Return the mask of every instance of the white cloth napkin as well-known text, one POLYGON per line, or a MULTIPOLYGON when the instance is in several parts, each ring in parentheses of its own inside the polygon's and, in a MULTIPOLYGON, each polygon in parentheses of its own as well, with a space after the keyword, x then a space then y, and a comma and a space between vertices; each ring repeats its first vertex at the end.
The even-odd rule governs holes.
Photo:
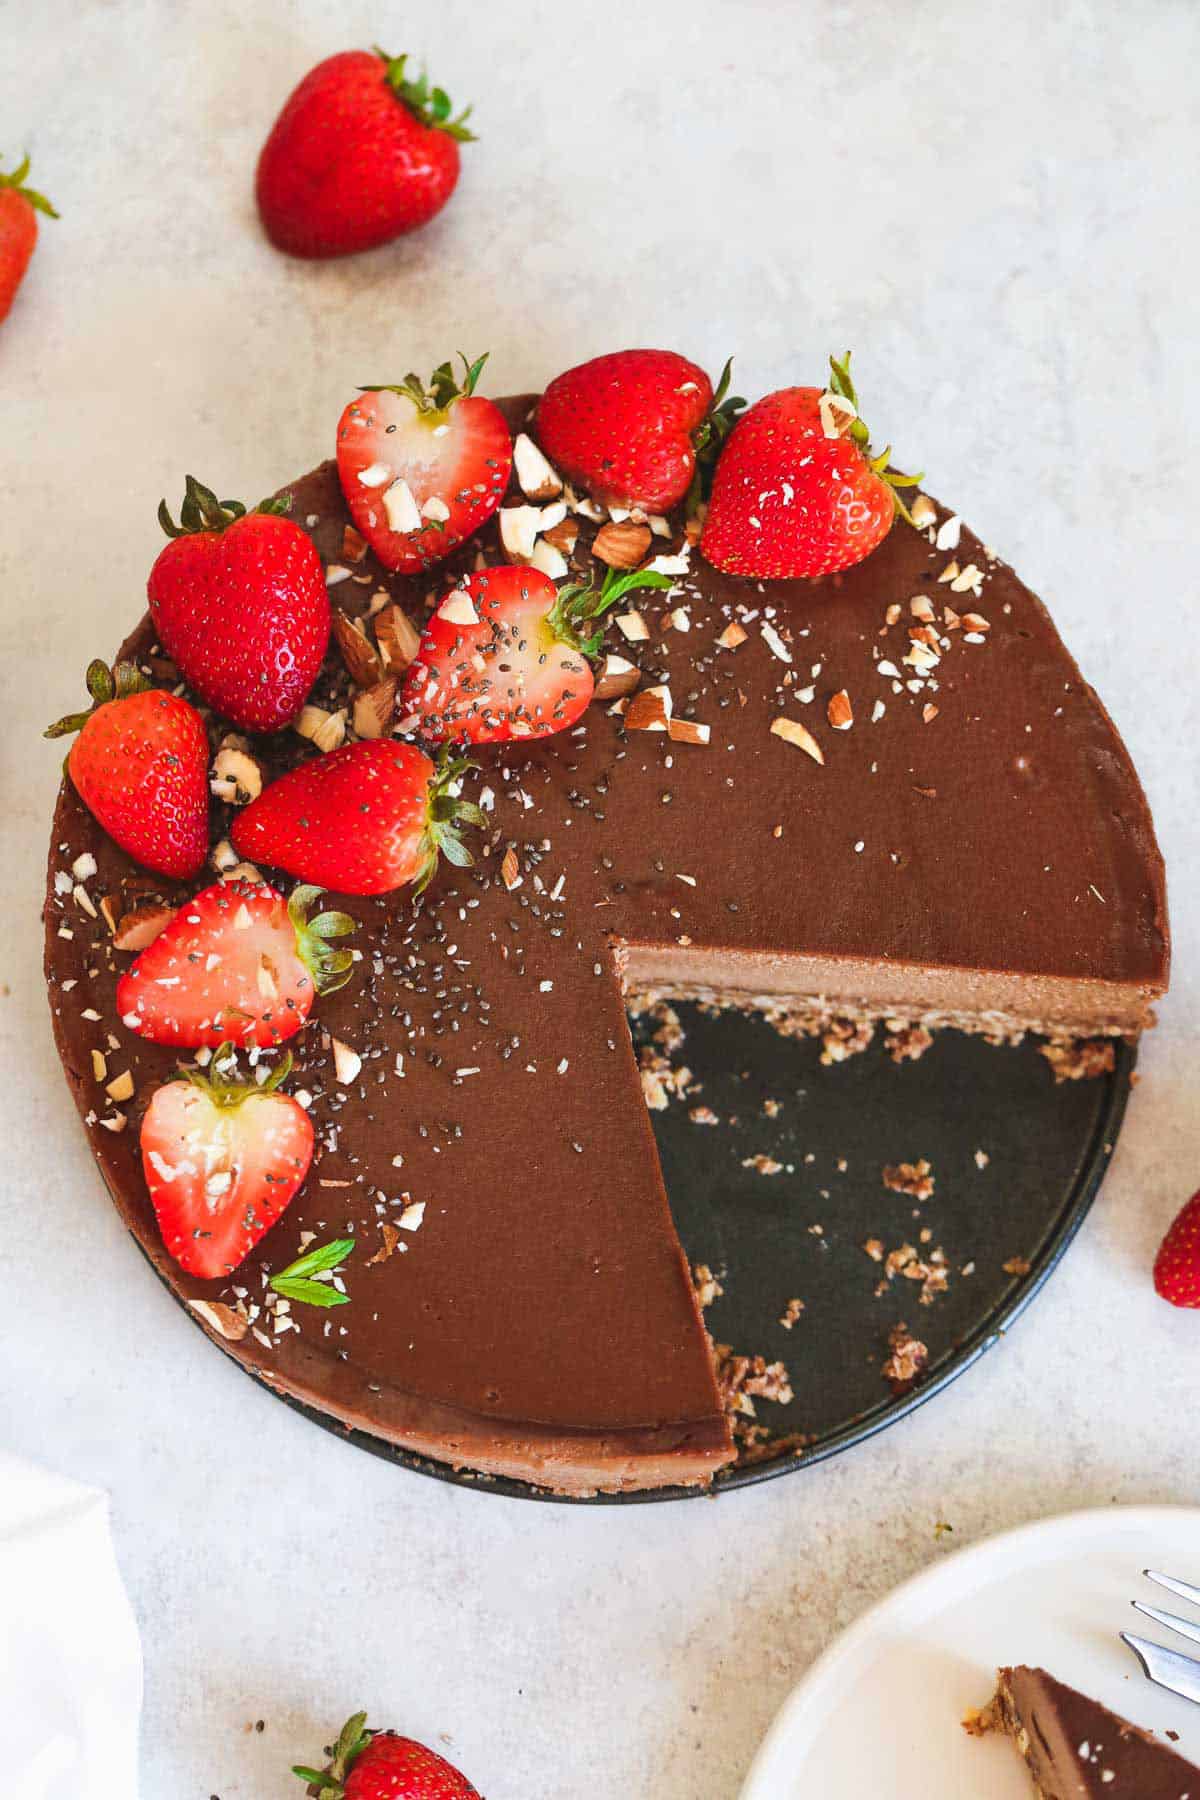
POLYGON ((0 1452, 0 1727, 4 1792, 28 1800, 136 1800, 138 1727, 142 1687, 141 1650, 136 1624, 120 1578, 110 1537, 107 1495, 0 1452))

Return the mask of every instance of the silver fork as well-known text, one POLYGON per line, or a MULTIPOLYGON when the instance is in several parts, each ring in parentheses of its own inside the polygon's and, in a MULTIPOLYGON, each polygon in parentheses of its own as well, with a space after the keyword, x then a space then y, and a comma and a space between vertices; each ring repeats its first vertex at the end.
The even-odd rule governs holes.
MULTIPOLYGON (((1146 1676, 1154 1683, 1184 1698, 1200 1704, 1200 1660, 1123 1631, 1120 1636, 1138 1659, 1146 1676)), ((1137 1611, 1157 1623, 1196 1644, 1200 1644, 1200 1625, 1172 1613, 1134 1600, 1132 1604, 1137 1611)), ((1147 1578, 1183 1600, 1200 1607, 1200 1588, 1147 1568, 1143 1573, 1147 1578)))

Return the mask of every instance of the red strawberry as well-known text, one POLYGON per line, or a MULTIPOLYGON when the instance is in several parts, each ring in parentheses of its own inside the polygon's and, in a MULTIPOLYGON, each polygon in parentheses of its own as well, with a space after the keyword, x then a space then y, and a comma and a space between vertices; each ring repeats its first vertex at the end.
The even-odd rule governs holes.
POLYGON ((331 611, 321 561, 309 537, 283 515, 290 509, 291 495, 265 501, 249 515, 239 501, 218 501, 214 493, 188 475, 179 528, 172 521, 164 499, 157 517, 171 540, 153 564, 148 583, 150 609, 163 646, 188 681, 211 706, 245 729, 269 733, 288 724, 299 714, 323 661, 331 627, 331 611))
POLYGON ((416 81, 405 77, 406 56, 392 58, 382 52, 349 51, 330 57, 311 70, 288 99, 260 154, 255 193, 264 229, 275 246, 298 257, 327 258, 369 249, 421 226, 441 210, 455 188, 459 173, 459 143, 475 136, 464 127, 470 108, 452 120, 450 101, 441 88, 430 87, 423 73, 416 81))
POLYGON ((310 921, 304 915, 321 890, 312 886, 297 886, 289 901, 268 885, 236 880, 211 886, 183 904, 163 931, 123 975, 117 987, 117 1010, 125 1027, 154 1042, 182 1047, 217 1046, 223 1043, 269 1047, 291 1038, 306 1022, 317 994, 336 990, 348 981, 353 961, 350 951, 333 949, 327 940, 354 930, 354 921, 342 912, 323 913, 310 921))
POLYGON ((665 511, 685 498, 696 474, 697 453, 725 437, 743 400, 726 398, 731 365, 726 363, 716 395, 704 370, 674 352, 643 349, 608 353, 563 373, 548 385, 537 407, 535 430, 544 452, 561 472, 603 504, 665 511))
POLYGON ((1159 1296, 1178 1307, 1200 1308, 1200 1190, 1182 1208, 1163 1239, 1154 1264, 1154 1285, 1159 1296))
POLYGON ((141 865, 177 879, 192 878, 204 863, 208 846, 208 740, 202 718, 184 699, 151 686, 133 664, 119 663, 113 671, 98 659, 89 665, 86 684, 95 704, 90 712, 68 716, 45 731, 50 739, 78 732, 65 766, 78 794, 109 835, 141 865))
POLYGON ((700 548, 711 563, 725 572, 762 579, 818 577, 850 567, 867 556, 885 537, 897 512, 909 517, 896 489, 921 480, 887 468, 890 449, 872 458, 866 428, 859 418, 847 355, 840 364, 832 358, 829 390, 799 387, 780 390, 761 399, 738 421, 717 463, 700 548))
POLYGON ((31 164, 27 155, 11 174, 0 173, 0 322, 7 316, 35 248, 38 234, 37 211, 57 219, 59 215, 43 195, 23 185, 31 164))
POLYGON ((642 570, 620 575, 610 569, 600 590, 571 583, 558 590, 548 576, 530 567, 501 565, 472 574, 448 594, 429 621, 405 680, 401 707, 421 736, 430 741, 502 742, 550 735, 573 726, 593 699, 594 679, 589 659, 600 647, 602 631, 585 631, 628 591, 642 587, 670 587, 668 577, 642 570))
POLYGON ((154 1091, 139 1134, 145 1176, 165 1247, 185 1271, 204 1279, 220 1279, 232 1272, 283 1213, 306 1176, 312 1159, 314 1132, 307 1113, 293 1098, 275 1091, 292 1067, 288 1053, 261 1086, 237 1082, 232 1050, 225 1045, 213 1056, 211 1078, 194 1069, 154 1091))
POLYGON ((441 560, 496 512, 504 495, 512 464, 512 439, 502 413, 492 402, 474 393, 486 355, 469 364, 463 356, 464 378, 460 388, 447 361, 434 372, 427 390, 413 373, 401 385, 366 387, 344 410, 336 433, 339 479, 354 522, 386 568, 408 572, 421 570, 441 560))
POLYGON ((306 761, 274 782, 236 817, 230 834, 240 857, 274 865, 304 879, 347 894, 382 893, 414 881, 420 893, 432 877, 441 851, 458 866, 474 860, 459 834, 459 825, 484 823, 480 809, 451 793, 469 765, 463 761, 444 761, 438 768, 416 747, 392 739, 359 741, 306 761))
POLYGON ((343 1728, 326 1769, 320 1770, 301 1765, 293 1766, 293 1773, 308 1783, 308 1793, 323 1800, 481 1800, 477 1790, 448 1761, 415 1740, 394 1733, 367 1730, 365 1712, 354 1715, 343 1728))

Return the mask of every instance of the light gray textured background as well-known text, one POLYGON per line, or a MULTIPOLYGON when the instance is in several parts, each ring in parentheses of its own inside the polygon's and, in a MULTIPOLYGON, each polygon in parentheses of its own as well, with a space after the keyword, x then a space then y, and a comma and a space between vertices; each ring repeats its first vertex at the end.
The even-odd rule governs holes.
POLYGON ((1188 0, 1119 6, 1039 0, 847 4, 613 0, 602 6, 215 1, 139 4, 4 5, 0 145, 34 151, 36 175, 61 207, 0 342, 0 664, 4 675, 2 1232, 4 1293, 0 1434, 7 1445, 113 1490, 121 1561, 143 1626, 147 1666, 143 1800, 283 1800, 286 1764, 358 1704, 454 1751, 490 1799, 731 1800, 769 1716, 817 1650, 895 1580, 994 1528, 1088 1502, 1197 1499, 1200 1320, 1155 1302, 1148 1265, 1167 1217, 1200 1180, 1196 578, 1195 74, 1200 16, 1188 0), (1006 1345, 914 1421, 833 1464, 721 1503, 617 1511, 534 1508, 413 1479, 325 1438, 207 1350, 125 1239, 92 1167, 51 1047, 39 970, 42 863, 59 755, 36 731, 79 700, 85 658, 112 650, 141 608, 160 494, 178 498, 185 468, 250 501, 331 451, 334 420, 354 384, 489 347, 491 391, 529 388, 584 356, 634 342, 676 346, 715 368, 734 349, 743 393, 818 375, 827 349, 852 344, 871 421, 1044 595, 1127 739, 1150 792, 1170 870, 1178 969, 1104 1194, 1063 1268, 1006 1345), (321 55, 373 40, 421 52, 457 100, 475 99, 480 136, 451 207, 423 235, 354 261, 314 267, 281 260, 259 236, 249 194, 255 152, 288 88, 321 55))

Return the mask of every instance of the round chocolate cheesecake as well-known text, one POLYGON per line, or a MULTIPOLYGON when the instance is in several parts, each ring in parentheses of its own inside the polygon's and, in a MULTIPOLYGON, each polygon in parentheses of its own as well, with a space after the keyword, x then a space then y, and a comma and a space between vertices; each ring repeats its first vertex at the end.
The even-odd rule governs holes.
MULTIPOLYGON (((296 1038, 290 1090, 308 1103, 318 1146, 308 1181, 278 1224, 227 1282, 187 1277, 163 1250, 142 1174, 137 1139, 143 1110, 179 1058, 124 1028, 114 998, 143 918, 189 893, 134 866, 64 783, 54 819, 46 903, 46 972, 60 1057, 111 1195, 148 1257, 225 1350, 283 1392, 338 1420, 457 1467, 514 1476, 569 1493, 703 1483, 734 1454, 706 1334, 666 1199, 625 1010, 671 995, 769 1010, 793 1029, 826 1030, 834 1019, 1070 1038, 1137 1034, 1167 982, 1168 948, 1163 872, 1144 795, 1120 738, 1033 594, 954 517, 925 501, 920 531, 899 523, 865 563, 822 581, 758 583, 718 574, 690 546, 681 518, 650 522, 634 548, 672 577, 672 589, 635 592, 607 635, 622 660, 578 728, 543 741, 479 747, 466 789, 488 818, 471 869, 441 868, 426 893, 337 900, 358 922, 356 972, 296 1038), (345 1280, 352 1302, 331 1312, 269 1305, 265 1277, 293 1260, 311 1236, 358 1240, 345 1280)), ((459 554, 421 577, 388 575, 356 538, 331 461, 292 485, 292 517, 309 532, 327 568, 334 608, 365 627, 332 650, 311 702, 366 735, 392 727, 394 683, 428 612, 463 569, 504 559, 495 520, 459 554)), ((252 745, 266 779, 321 750, 292 730, 252 745)), ((582 511, 554 535, 580 575, 596 570, 597 521, 582 511)), ((145 619, 121 652, 173 686, 145 619)), ((226 837, 233 809, 214 797, 212 842, 226 837)), ((523 428, 531 400, 501 403, 514 431, 523 428)))

